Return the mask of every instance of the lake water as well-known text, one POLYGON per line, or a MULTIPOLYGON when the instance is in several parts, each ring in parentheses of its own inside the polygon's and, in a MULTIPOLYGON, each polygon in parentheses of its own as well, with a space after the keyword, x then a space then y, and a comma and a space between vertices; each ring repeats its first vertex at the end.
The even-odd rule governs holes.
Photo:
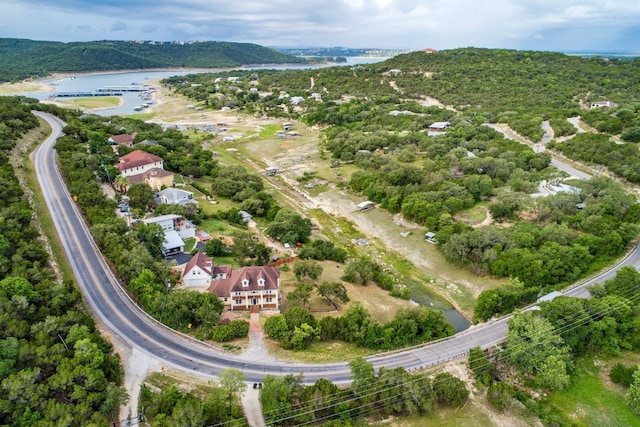
MULTIPOLYGON (((109 86, 150 85, 152 81, 160 80, 168 77, 213 71, 205 71, 201 70, 148 71, 116 72, 111 73, 89 74, 80 74, 76 76, 56 80, 54 79, 48 82, 56 92, 95 92, 98 88, 109 86)), ((117 115, 127 115, 140 113, 133 109, 146 101, 140 98, 139 92, 131 92, 122 94, 123 105, 117 107, 95 111, 95 114, 106 116, 117 115)), ((382 57, 347 57, 347 63, 336 65, 345 66, 380 62, 389 59, 382 57)), ((278 70, 293 69, 323 68, 337 64, 324 65, 282 65, 246 68, 250 69, 274 69, 278 70)), ((54 92, 30 92, 17 94, 43 100, 49 99, 54 92)))

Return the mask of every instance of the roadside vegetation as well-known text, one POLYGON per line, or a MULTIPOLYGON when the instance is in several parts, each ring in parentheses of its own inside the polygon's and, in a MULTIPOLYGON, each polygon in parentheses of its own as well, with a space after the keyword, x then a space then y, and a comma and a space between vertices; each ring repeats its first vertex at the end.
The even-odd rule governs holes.
POLYGON ((83 305, 80 292, 70 280, 59 280, 51 267, 49 254, 44 250, 32 218, 33 208, 20 185, 8 160, 9 153, 20 138, 28 131, 38 126, 38 121, 29 110, 39 107, 36 100, 4 96, 0 101, 2 151, 0 155, 0 241, 0 320, 2 332, 0 338, 0 424, 9 425, 49 426, 53 424, 107 426, 118 421, 119 407, 129 398, 121 385, 123 374, 119 358, 110 344, 100 334, 91 316, 83 305))

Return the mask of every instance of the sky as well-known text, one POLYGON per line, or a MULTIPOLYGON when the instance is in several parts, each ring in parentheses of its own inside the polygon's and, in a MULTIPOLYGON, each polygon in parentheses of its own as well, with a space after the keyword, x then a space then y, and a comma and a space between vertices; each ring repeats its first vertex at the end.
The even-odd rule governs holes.
POLYGON ((249 42, 272 47, 328 47, 375 48, 417 50, 426 48, 445 49, 474 46, 479 47, 560 51, 625 51, 640 52, 640 1, 635 0, 298 0, 37 0, 4 0, 0 20, 0 38, 19 38, 65 42, 103 40, 212 41, 249 42))

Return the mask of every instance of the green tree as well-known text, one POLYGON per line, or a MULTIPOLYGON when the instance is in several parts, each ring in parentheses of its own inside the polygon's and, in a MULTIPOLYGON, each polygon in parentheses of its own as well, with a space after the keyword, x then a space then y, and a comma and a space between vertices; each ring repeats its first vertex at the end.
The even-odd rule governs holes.
POLYGON ((323 269, 319 264, 310 260, 295 260, 293 267, 294 273, 298 281, 304 278, 308 278, 314 281, 319 278, 322 273, 323 269))
POLYGON ((311 233, 312 225, 310 220, 285 209, 280 209, 271 223, 267 227, 266 232, 269 236, 282 242, 290 244, 303 243, 307 242, 311 233))
POLYGON ((164 232, 161 226, 157 224, 140 224, 140 226, 134 227, 134 233, 150 254, 157 258, 160 258, 163 247, 164 237, 164 232))
POLYGON ((436 375, 432 383, 432 387, 437 399, 437 402, 442 405, 449 406, 459 406, 463 404, 467 401, 469 394, 463 381, 448 373, 441 373, 436 375))
POLYGON ((319 328, 315 328, 305 323, 299 326, 294 328, 290 341, 291 347, 295 350, 301 350, 305 349, 312 343, 319 340, 320 334, 319 328))
POLYGON ((468 359, 468 366, 474 373, 477 384, 486 387, 490 385, 497 375, 496 367, 494 363, 490 361, 484 351, 479 347, 470 348, 468 359))
POLYGON ((363 285, 367 285, 369 281, 373 280, 380 270, 379 265, 373 261, 367 256, 363 256, 351 261, 346 267, 344 276, 341 278, 345 281, 359 283, 363 285))
POLYGON ((291 292, 287 294, 287 300, 295 304, 300 304, 306 308, 308 304, 314 287, 310 284, 302 282, 297 284, 295 289, 291 292))
POLYGON ((351 369, 352 378, 351 389, 353 393, 363 406, 375 401, 375 393, 371 393, 376 387, 376 381, 375 370, 372 364, 361 357, 359 357, 348 363, 351 369))
POLYGON ((270 338, 277 340, 282 340, 287 336, 290 331, 287 324, 287 321, 284 315, 277 315, 268 317, 265 323, 264 327, 265 331, 270 338))
POLYGON ((636 370, 633 375, 633 383, 629 387, 625 395, 625 401, 634 413, 640 414, 640 370, 636 370))
POLYGON ((227 401, 230 410, 235 402, 237 404, 242 394, 245 390, 247 386, 243 379, 245 379, 243 374, 240 370, 233 368, 227 368, 220 375, 220 386, 224 391, 227 401))
POLYGON ((337 308, 335 300, 345 304, 350 301, 345 287, 342 283, 336 282, 331 282, 327 281, 317 286, 316 291, 332 305, 336 310, 337 308))
POLYGON ((154 193, 152 189, 147 184, 141 183, 132 183, 128 190, 127 194, 129 197, 129 203, 132 208, 141 210, 146 212, 154 203, 154 193))
POLYGON ((210 257, 223 256, 227 254, 226 249, 226 245, 219 238, 214 238, 206 242, 205 247, 205 251, 206 255, 210 257))
POLYGON ((533 376, 538 386, 549 389, 562 389, 570 383, 569 371, 572 366, 569 350, 561 336, 557 333, 549 321, 541 317, 536 313, 530 311, 517 314, 509 320, 509 330, 507 336, 507 361, 520 370, 533 376))

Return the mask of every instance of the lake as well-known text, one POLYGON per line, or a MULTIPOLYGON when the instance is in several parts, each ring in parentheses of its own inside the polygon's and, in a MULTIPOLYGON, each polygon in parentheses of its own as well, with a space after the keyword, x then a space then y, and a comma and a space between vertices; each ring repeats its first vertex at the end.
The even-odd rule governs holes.
MULTIPOLYGON (((80 74, 75 76, 58 79, 52 79, 46 83, 51 85, 56 92, 95 92, 98 88, 109 86, 150 85, 150 82, 170 77, 205 72, 214 72, 214 70, 200 70, 141 71, 119 72, 92 74, 80 74)), ((381 62, 389 58, 381 57, 347 57, 347 62, 343 64, 301 65, 286 65, 251 67, 245 69, 274 69, 278 70, 293 69, 321 68, 338 65, 343 66, 381 62)), ((99 110, 93 113, 105 116, 118 115, 127 115, 140 113, 133 109, 146 101, 141 98, 138 92, 131 92, 122 94, 124 104, 118 107, 99 110)), ((49 99, 53 92, 31 92, 18 94, 42 100, 49 99)))

